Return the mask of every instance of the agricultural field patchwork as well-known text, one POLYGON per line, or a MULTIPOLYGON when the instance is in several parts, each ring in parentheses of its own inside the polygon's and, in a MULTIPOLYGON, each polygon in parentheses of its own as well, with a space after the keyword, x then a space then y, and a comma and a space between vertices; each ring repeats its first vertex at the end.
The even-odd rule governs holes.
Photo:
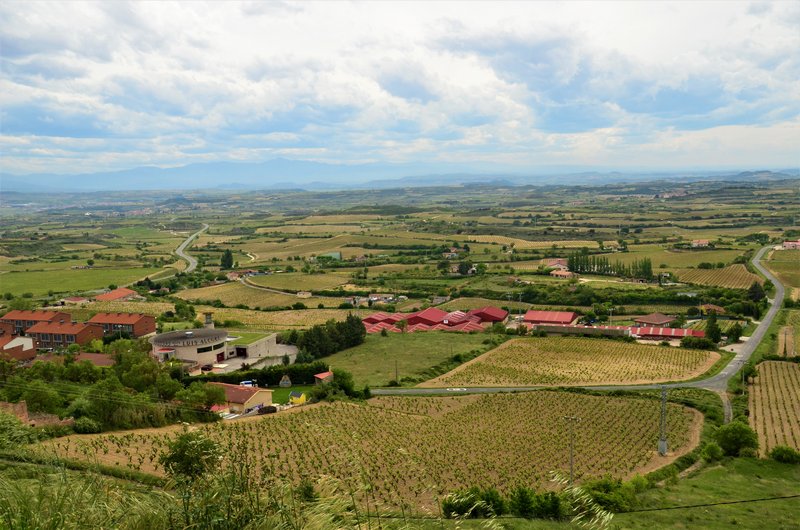
POLYGON ((767 267, 774 273, 787 289, 787 295, 796 300, 800 299, 800 250, 781 250, 779 251, 774 251, 766 263, 767 267))
POLYGON ((712 367, 720 357, 718 353, 601 339, 573 337, 545 337, 512 340, 455 369, 448 373, 420 385, 428 387, 475 386, 527 386, 542 385, 551 386, 652 383, 690 379, 700 375, 712 367))
POLYGON ((125 285, 150 276, 161 273, 164 269, 160 268, 125 267, 123 268, 68 269, 30 272, 7 272, 0 275, 0 291, 9 292, 17 296, 28 293, 38 296, 46 295, 51 291, 55 293, 64 293, 79 292, 104 289, 110 284, 125 285))
POLYGON ((754 282, 763 283, 761 277, 748 271, 744 265, 739 264, 735 264, 723 268, 715 269, 689 269, 678 271, 678 277, 680 281, 702 285, 731 288, 746 289, 750 287, 754 282))
MULTIPOLYGON (((543 489, 549 488, 548 473, 568 470, 570 429, 563 419, 566 414, 580 417, 582 421, 574 436, 576 478, 580 481, 607 474, 624 478, 666 464, 698 443, 702 419, 700 412, 669 403, 667 417, 672 455, 665 457, 656 456, 660 405, 659 400, 592 396, 544 391, 513 395, 413 398, 388 397, 372 399, 365 404, 338 402, 304 407, 275 415, 198 427, 225 447, 235 447, 249 457, 254 472, 263 469, 272 476, 285 477, 296 482, 324 474, 334 476, 355 492, 367 480, 374 490, 375 499, 391 508, 405 507, 416 510, 434 508, 436 496, 471 485, 492 485, 505 492, 520 483, 543 489)), ((169 438, 181 428, 175 427, 99 435, 72 436, 42 443, 39 447, 46 453, 163 474, 157 462, 169 438)))
POLYGON ((766 361, 758 364, 758 375, 750 389, 749 395, 750 425, 758 432, 760 454, 764 455, 777 445, 787 445, 800 451, 800 364, 780 361, 766 361))
MULTIPOLYGON (((718 320, 717 323, 719 327, 723 334, 730 330, 737 323, 743 328, 748 324, 744 321, 734 320, 718 320)), ((707 322, 706 320, 699 320, 691 323, 688 327, 689 329, 705 331, 707 322)))

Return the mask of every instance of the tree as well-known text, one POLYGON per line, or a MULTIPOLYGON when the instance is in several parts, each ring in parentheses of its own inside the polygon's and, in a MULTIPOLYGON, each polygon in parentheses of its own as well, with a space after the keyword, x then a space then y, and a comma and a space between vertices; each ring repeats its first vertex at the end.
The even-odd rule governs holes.
POLYGON ((187 426, 184 426, 183 432, 170 442, 166 451, 160 455, 159 461, 169 475, 177 480, 193 482, 204 475, 216 469, 219 465, 221 458, 221 452, 218 444, 209 438, 201 430, 189 431, 187 426))
POLYGON ((711 311, 707 320, 706 325, 705 333, 707 338, 716 344, 721 340, 721 330, 717 322, 716 312, 711 311))
POLYGON ((727 335, 729 339, 733 342, 739 342, 741 336, 743 332, 742 326, 737 322, 728 330, 727 335))
POLYGON ((731 423, 724 425, 717 430, 715 437, 717 442, 727 456, 738 456, 743 449, 750 448, 754 450, 758 448, 758 440, 757 435, 754 430, 747 425, 739 421, 732 421, 731 423))
POLYGON ((210 409, 213 405, 225 403, 225 393, 223 388, 219 386, 206 384, 198 381, 193 383, 187 388, 176 393, 175 398, 186 405, 195 409, 200 412, 210 409))
POLYGON ((754 281, 748 290, 748 297, 751 301, 756 302, 763 300, 766 296, 765 290, 759 282, 754 281))
POLYGON ((29 411, 34 412, 44 412, 54 414, 59 412, 63 404, 63 400, 56 390, 42 380, 35 380, 28 384, 21 397, 26 403, 29 411))
POLYGON ((222 269, 232 269, 234 262, 232 251, 230 249, 226 249, 222 255, 220 264, 222 269))

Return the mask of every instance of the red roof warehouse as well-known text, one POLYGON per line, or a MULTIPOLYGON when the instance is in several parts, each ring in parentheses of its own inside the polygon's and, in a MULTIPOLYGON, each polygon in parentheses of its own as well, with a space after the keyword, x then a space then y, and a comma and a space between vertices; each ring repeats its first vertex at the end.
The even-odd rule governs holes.
POLYGON ((535 324, 570 324, 578 318, 577 314, 573 312, 555 311, 548 311, 528 310, 524 317, 524 322, 535 324))
POLYGON ((104 334, 111 334, 119 332, 124 332, 133 337, 140 337, 156 332, 156 326, 155 318, 149 315, 130 313, 98 313, 88 320, 88 323, 99 324, 103 327, 104 334))
POLYGON ((101 339, 103 335, 103 329, 100 325, 84 323, 61 323, 41 322, 28 329, 28 334, 35 339, 37 348, 52 348, 65 347, 71 344, 75 343, 83 345, 94 339, 101 339))
POLYGON ((12 324, 14 328, 13 334, 20 335, 26 332, 28 328, 40 322, 71 322, 71 317, 69 314, 55 311, 33 310, 12 310, 4 315, 0 320, 12 324))
POLYGON ((482 322, 502 322, 508 317, 508 311, 496 307, 488 306, 468 311, 468 315, 478 316, 482 322))
POLYGON ((409 326, 421 323, 432 326, 443 322, 443 320, 447 317, 448 313, 437 308, 429 308, 409 316, 407 320, 409 326))

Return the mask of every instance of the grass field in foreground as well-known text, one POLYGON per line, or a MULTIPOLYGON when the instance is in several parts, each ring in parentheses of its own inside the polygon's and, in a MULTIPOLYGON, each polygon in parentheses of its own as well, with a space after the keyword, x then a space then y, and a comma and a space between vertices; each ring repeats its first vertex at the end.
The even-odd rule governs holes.
POLYGON ((420 385, 425 387, 474 386, 578 385, 605 384, 631 384, 691 379, 710 369, 720 356, 716 353, 670 347, 648 345, 596 338, 566 337, 547 337, 511 340, 450 372, 420 385))
MULTIPOLYGON (((369 479, 376 500, 389 510, 403 502, 415 512, 434 507, 434 490, 450 491, 472 485, 493 485, 504 492, 523 482, 539 489, 550 487, 548 472, 568 469, 570 428, 563 420, 563 415, 575 415, 584 419, 574 435, 576 479, 583 480, 608 474, 622 478, 669 463, 672 457, 659 457, 653 449, 658 441, 659 400, 596 396, 543 391, 520 394, 423 398, 381 397, 364 404, 338 402, 315 405, 263 417, 198 427, 227 447, 239 447, 240 440, 254 460, 253 473, 266 469, 270 476, 286 476, 294 481, 326 475, 341 479, 347 486, 356 489, 369 479)), ((165 446, 169 435, 181 431, 179 426, 112 434, 71 436, 50 441, 37 446, 48 453, 158 473, 157 455, 165 446)), ((674 457, 686 452, 698 442, 702 417, 697 411, 669 403, 667 420, 674 457)))
POLYGON ((395 366, 401 379, 406 376, 417 377, 427 369, 444 361, 457 354, 464 354, 477 349, 483 351, 488 347, 482 343, 489 336, 485 334, 472 334, 445 332, 426 332, 422 333, 391 333, 384 337, 379 334, 368 335, 363 344, 337 353, 326 358, 331 367, 351 372, 357 385, 384 386, 390 381, 395 379, 395 366))

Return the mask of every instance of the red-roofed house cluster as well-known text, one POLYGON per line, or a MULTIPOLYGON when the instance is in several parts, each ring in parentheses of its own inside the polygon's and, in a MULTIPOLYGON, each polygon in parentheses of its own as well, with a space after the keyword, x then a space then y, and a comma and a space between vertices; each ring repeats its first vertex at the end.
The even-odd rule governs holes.
POLYGON ((135 338, 148 335, 156 331, 155 318, 149 315, 130 313, 98 313, 87 322, 81 323, 72 321, 70 313, 42 310, 13 310, 0 317, 0 335, 25 336, 32 338, 37 349, 62 348, 74 344, 84 345, 91 341, 113 333, 124 332, 135 338))
POLYGON ((448 331, 471 332, 482 331, 488 326, 496 322, 505 322, 509 312, 496 307, 488 306, 466 312, 460 311, 447 312, 437 308, 429 308, 413 313, 396 313, 392 314, 380 312, 370 315, 362 320, 368 333, 379 333, 384 330, 394 333, 399 333, 403 331, 400 322, 405 322, 405 332, 432 331, 448 331))

